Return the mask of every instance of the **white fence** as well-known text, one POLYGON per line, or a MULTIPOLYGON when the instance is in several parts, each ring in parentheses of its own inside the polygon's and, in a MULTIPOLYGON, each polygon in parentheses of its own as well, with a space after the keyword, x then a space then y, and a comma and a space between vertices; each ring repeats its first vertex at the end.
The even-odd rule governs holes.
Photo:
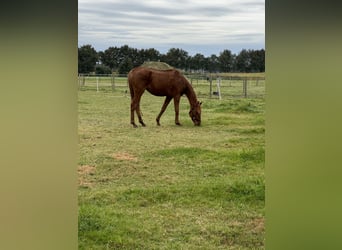
MULTIPOLYGON (((265 77, 257 76, 226 76, 206 75, 202 74, 200 75, 185 75, 194 88, 197 94, 203 98, 215 98, 219 99, 234 98, 265 98, 265 77)), ((128 93, 127 75, 84 75, 80 74, 78 77, 78 84, 79 90, 87 90, 101 92, 121 92, 128 93)))

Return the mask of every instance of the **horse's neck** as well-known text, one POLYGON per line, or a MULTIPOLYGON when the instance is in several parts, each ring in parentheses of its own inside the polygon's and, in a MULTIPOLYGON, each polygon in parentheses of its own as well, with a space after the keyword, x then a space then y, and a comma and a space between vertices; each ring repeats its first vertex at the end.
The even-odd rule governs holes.
POLYGON ((195 93, 190 83, 187 83, 187 88, 185 92, 186 95, 188 99, 191 106, 192 107, 196 106, 198 101, 197 100, 196 94, 195 93))

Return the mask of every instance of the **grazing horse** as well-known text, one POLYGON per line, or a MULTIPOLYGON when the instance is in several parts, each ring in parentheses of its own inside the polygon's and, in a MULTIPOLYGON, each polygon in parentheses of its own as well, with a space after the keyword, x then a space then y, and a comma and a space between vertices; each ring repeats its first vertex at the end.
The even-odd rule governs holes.
POLYGON ((189 100, 190 106, 190 110, 189 114, 195 126, 199 126, 201 123, 201 104, 197 99, 196 95, 191 85, 183 75, 179 71, 174 69, 166 70, 158 70, 139 66, 131 70, 128 75, 128 81, 131 97, 131 123, 133 127, 137 127, 134 120, 134 112, 135 110, 142 126, 145 126, 140 109, 140 99, 145 90, 156 96, 166 96, 166 98, 160 112, 157 117, 156 120, 158 127, 160 124, 160 119, 171 100, 174 99, 175 119, 176 125, 181 125, 179 121, 179 104, 181 96, 185 94, 189 100))

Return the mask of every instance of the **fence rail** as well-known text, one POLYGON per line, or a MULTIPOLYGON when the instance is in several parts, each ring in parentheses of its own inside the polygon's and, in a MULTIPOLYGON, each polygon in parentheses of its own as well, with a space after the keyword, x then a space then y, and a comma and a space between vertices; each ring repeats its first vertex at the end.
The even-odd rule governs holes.
MULTIPOLYGON (((265 77, 261 76, 229 76, 197 74, 195 75, 189 75, 185 74, 185 75, 195 90, 198 96, 202 98, 215 98, 219 99, 234 98, 265 98, 265 77)), ((78 86, 80 91, 85 90, 94 90, 98 92, 103 91, 107 92, 109 91, 119 93, 128 93, 127 75, 90 75, 80 74, 78 77, 78 86)))

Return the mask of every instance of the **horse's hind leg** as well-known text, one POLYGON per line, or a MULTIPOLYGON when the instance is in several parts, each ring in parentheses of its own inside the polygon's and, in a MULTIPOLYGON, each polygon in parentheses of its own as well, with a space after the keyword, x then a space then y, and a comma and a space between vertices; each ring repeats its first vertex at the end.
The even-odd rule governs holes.
POLYGON ((136 114, 137 113, 140 124, 145 127, 146 126, 144 122, 143 121, 142 117, 142 113, 140 109, 140 105, 139 103, 136 110, 136 114))
POLYGON ((133 126, 133 127, 137 128, 137 125, 135 124, 134 117, 135 106, 136 106, 134 102, 134 100, 132 100, 131 103, 131 123, 133 126))
POLYGON ((134 127, 138 127, 137 126, 134 121, 134 111, 136 112, 140 123, 141 123, 142 126, 146 126, 143 121, 142 118, 140 107, 140 103, 141 95, 143 94, 144 90, 140 91, 136 91, 135 89, 133 100, 132 98, 131 107, 131 123, 134 127))

